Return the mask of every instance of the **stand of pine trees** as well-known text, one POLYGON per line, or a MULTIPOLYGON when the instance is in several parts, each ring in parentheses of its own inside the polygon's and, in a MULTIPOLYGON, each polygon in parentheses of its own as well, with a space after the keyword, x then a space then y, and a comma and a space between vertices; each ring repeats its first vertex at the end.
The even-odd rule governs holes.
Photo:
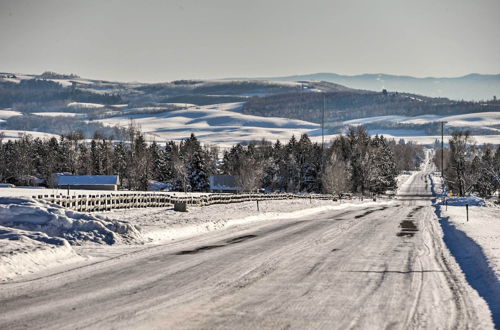
POLYGON ((245 145, 237 144, 220 155, 217 147, 203 147, 193 133, 189 138, 178 143, 171 141, 162 146, 155 142, 147 143, 142 133, 131 127, 127 139, 118 142, 98 134, 90 141, 84 139, 83 134, 76 132, 56 138, 42 139, 25 135, 14 141, 3 141, 0 135, 0 183, 12 183, 18 185, 32 185, 40 178, 45 186, 53 187, 53 173, 67 173, 75 175, 119 175, 122 189, 139 190, 149 190, 152 180, 169 184, 171 189, 177 191, 209 191, 209 175, 216 174, 235 175, 242 191, 256 191, 261 188, 269 191, 331 193, 337 194, 346 192, 365 193, 379 193, 396 188, 396 176, 402 170, 415 169, 423 158, 423 152, 420 146, 387 140, 382 136, 370 137, 362 127, 353 128, 344 136, 339 136, 328 148, 312 142, 305 133, 298 140, 293 136, 286 145, 278 141, 274 144, 265 141, 245 145))

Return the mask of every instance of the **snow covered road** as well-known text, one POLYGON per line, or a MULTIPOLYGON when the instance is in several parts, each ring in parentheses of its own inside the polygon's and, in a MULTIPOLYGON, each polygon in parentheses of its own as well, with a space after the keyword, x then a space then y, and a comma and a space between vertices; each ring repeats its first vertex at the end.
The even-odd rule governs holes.
POLYGON ((245 224, 170 243, 136 248, 101 262, 38 279, 0 284, 0 329, 38 328, 63 329, 86 328, 151 328, 174 329, 211 328, 234 329, 275 328, 321 328, 334 329, 357 328, 397 328, 486 329, 493 328, 490 312, 486 304, 468 284, 455 261, 442 241, 442 232, 431 205, 426 171, 416 174, 401 188, 396 203, 385 205, 329 210, 302 218, 266 221, 245 224))

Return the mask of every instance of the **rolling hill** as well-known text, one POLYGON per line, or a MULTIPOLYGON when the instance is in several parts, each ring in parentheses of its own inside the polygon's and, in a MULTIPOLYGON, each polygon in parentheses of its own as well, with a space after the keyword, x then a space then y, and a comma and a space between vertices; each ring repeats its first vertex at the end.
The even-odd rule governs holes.
POLYGON ((218 80, 214 81, 182 80, 156 84, 117 82, 87 79, 72 75, 59 75, 54 73, 38 75, 0 73, 0 132, 4 132, 4 139, 12 139, 22 132, 32 133, 36 136, 55 136, 80 129, 88 139, 96 132, 117 139, 126 138, 127 126, 132 122, 146 132, 148 140, 162 141, 186 139, 193 132, 205 143, 214 143, 227 146, 240 142, 265 139, 270 140, 286 140, 292 136, 307 133, 318 142, 321 138, 321 120, 324 107, 326 123, 325 127, 326 139, 345 130, 347 126, 363 124, 374 134, 383 134, 431 144, 439 134, 437 121, 448 120, 447 133, 454 129, 471 129, 475 135, 483 135, 478 140, 496 143, 500 142, 499 101, 475 102, 455 101, 445 98, 437 98, 408 93, 372 91, 347 87, 334 83, 322 81, 256 81, 252 80, 236 81, 218 80))

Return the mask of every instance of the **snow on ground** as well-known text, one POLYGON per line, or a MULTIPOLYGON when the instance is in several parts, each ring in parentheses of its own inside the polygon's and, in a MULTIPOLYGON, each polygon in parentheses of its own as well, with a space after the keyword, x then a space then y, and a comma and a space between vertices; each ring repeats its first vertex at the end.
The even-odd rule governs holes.
POLYGON ((413 177, 419 172, 417 171, 406 171, 397 176, 397 191, 404 190, 408 190, 408 186, 410 185, 413 180, 411 180, 409 179, 413 177))
POLYGON ((439 121, 445 121, 447 126, 483 126, 500 125, 500 112, 483 112, 481 113, 471 113, 458 115, 444 116, 440 116, 431 114, 416 116, 402 116, 394 115, 370 117, 344 121, 344 124, 349 125, 359 125, 377 122, 394 122, 412 124, 424 124, 439 121))
POLYGON ((211 231, 223 229, 233 226, 257 221, 287 219, 316 213, 328 210, 352 207, 365 207, 393 203, 388 200, 376 202, 368 200, 337 201, 303 200, 260 201, 258 211, 256 202, 215 205, 202 207, 190 206, 187 212, 176 212, 171 208, 154 208, 119 210, 91 214, 76 212, 51 204, 27 198, 7 197, 0 197, 0 281, 8 280, 18 275, 30 273, 71 262, 86 260, 83 256, 77 255, 73 246, 83 245, 75 250, 83 253, 88 249, 94 249, 89 244, 95 243, 107 246, 111 244, 142 244, 148 242, 158 242, 188 237, 211 231))
MULTIPOLYGON (((484 112, 482 113, 475 113, 447 116, 439 116, 430 114, 412 117, 406 116, 396 116, 398 115, 370 117, 345 121, 344 124, 349 125, 360 125, 377 122, 392 122, 406 124, 424 124, 439 121, 445 121, 448 128, 459 128, 466 127, 483 128, 492 131, 500 131, 494 127, 500 125, 500 112, 484 112)), ((442 136, 429 136, 422 130, 388 129, 369 130, 371 135, 377 134, 398 140, 402 138, 406 140, 421 144, 432 144, 436 139, 440 140, 442 136)), ((500 144, 500 134, 494 135, 474 135, 476 142, 480 144, 487 143, 496 144, 500 144)), ((450 136, 445 136, 446 141, 450 140, 450 136)))
POLYGON ((144 238, 136 227, 128 223, 110 219, 100 216, 76 212, 51 204, 24 198, 12 198, 0 197, 0 281, 9 280, 16 276, 25 274, 60 265, 83 260, 71 246, 91 243, 106 244, 142 242, 144 238))
POLYGON ((36 112, 31 114, 36 115, 50 117, 75 117, 80 116, 82 115, 78 113, 64 112, 36 112))
POLYGON ((34 232, 41 232, 53 237, 61 238, 73 245, 83 244, 87 242, 91 242, 101 244, 111 244, 127 242, 135 242, 141 240, 141 235, 136 227, 127 223, 85 213, 76 212, 56 205, 28 198, 0 197, 0 225, 6 227, 34 232))
POLYGON ((72 79, 47 79, 49 80, 59 84, 64 87, 68 87, 72 86, 72 79))
POLYGON ((144 132, 153 134, 163 140, 178 140, 188 138, 192 132, 205 143, 216 143, 229 146, 239 142, 265 139, 272 140, 287 140, 294 134, 298 136, 319 129, 319 124, 298 120, 274 117, 264 117, 241 114, 241 103, 227 103, 195 107, 176 111, 170 111, 159 114, 132 115, 116 117, 99 120, 103 124, 111 126, 117 125, 122 126, 128 126, 131 118, 144 132))
POLYGON ((127 221, 141 228, 142 234, 146 237, 154 241, 172 240, 191 236, 240 224, 256 221, 287 219, 296 217, 300 217, 328 210, 333 210, 351 207, 365 207, 393 203, 389 200, 380 200, 376 202, 369 200, 362 201, 354 200, 333 201, 301 199, 299 200, 274 200, 260 201, 258 211, 256 202, 246 202, 234 204, 223 204, 200 207, 196 206, 188 207, 188 212, 176 212, 171 208, 164 208, 125 210, 116 210, 98 213, 112 219, 127 221))
POLYGON ((500 219, 498 215, 500 211, 500 206, 493 204, 475 196, 446 198, 446 203, 442 198, 446 195, 442 187, 442 180, 436 171, 431 177, 434 192, 439 196, 435 204, 436 214, 443 230, 443 239, 457 261, 469 283, 487 302, 490 307, 496 325, 500 324, 500 219), (469 221, 467 221, 467 210, 466 205, 468 205, 469 215, 469 221))
POLYGON ((498 215, 500 212, 500 207, 490 204, 486 204, 483 200, 478 198, 472 199, 460 199, 452 198, 448 200, 448 208, 441 206, 442 217, 447 217, 452 225, 458 230, 462 231, 482 248, 496 274, 498 280, 500 281, 500 219, 498 215), (467 221, 465 202, 469 204, 469 221, 467 221))
POLYGON ((33 131, 15 130, 6 130, 0 129, 0 134, 3 133, 4 135, 3 137, 4 141, 7 140, 15 140, 20 138, 20 136, 25 135, 30 135, 34 138, 48 139, 54 137, 59 138, 59 135, 49 133, 33 131))
POLYGON ((67 104, 68 107, 73 108, 102 108, 105 106, 102 104, 93 103, 75 102, 71 102, 67 104))
POLYGON ((442 196, 446 196, 445 191, 443 194, 442 180, 437 171, 432 177, 436 193, 440 195, 437 201, 442 217, 446 218, 450 221, 449 225, 465 234, 483 249, 488 260, 497 275, 500 282, 500 218, 498 215, 500 212, 500 207, 477 196, 458 197, 446 197, 445 203, 442 196), (467 223, 466 205, 469 206, 469 220, 467 223))
MULTIPOLYGON (((420 135, 400 134, 393 130, 392 132, 382 130, 378 130, 378 135, 382 134, 385 137, 389 139, 394 139, 397 141, 403 138, 406 142, 411 141, 415 143, 420 144, 432 145, 436 140, 441 141, 441 135, 420 135)), ((479 144, 489 143, 490 144, 500 144, 500 134, 498 135, 473 135, 474 140, 479 144)), ((444 139, 446 145, 451 137, 451 136, 445 134, 444 139)), ((401 132, 404 133, 403 129, 401 132)))
POLYGON ((33 232, 0 226, 0 282, 8 280, 20 275, 37 272, 44 269, 75 262, 83 260, 83 258, 77 255, 73 249, 66 240, 52 237, 40 232, 33 232))
POLYGON ((0 119, 5 119, 16 116, 22 115, 22 113, 17 111, 15 111, 8 109, 2 109, 4 110, 0 110, 0 119))
MULTIPOLYGON (((321 142, 321 133, 320 124, 299 120, 275 117, 264 117, 242 114, 242 102, 198 106, 185 104, 186 109, 155 114, 140 114, 115 117, 99 120, 103 124, 111 126, 128 126, 131 118, 146 133, 153 135, 155 140, 179 140, 187 138, 194 132, 203 143, 215 143, 225 148, 232 146, 236 143, 254 140, 259 141, 264 138, 271 141, 279 140, 286 141, 293 135, 297 136, 306 133, 316 142, 321 142)), ((466 126, 483 127, 495 130, 491 126, 500 124, 500 112, 486 112, 480 113, 451 116, 424 115, 412 117, 404 116, 379 116, 345 121, 344 124, 357 125, 382 121, 398 122, 412 124, 423 124, 435 121, 446 120, 448 126, 462 127, 466 126)), ((378 134, 398 140, 402 138, 406 140, 421 144, 432 144, 441 136, 429 136, 422 130, 381 129, 370 131, 372 135, 378 134)), ((475 136, 477 143, 485 143, 500 144, 500 134, 497 135, 489 135, 475 136)), ((329 141, 337 136, 337 134, 330 134, 325 136, 325 141, 329 141)), ((450 136, 446 136, 447 141, 450 136)))

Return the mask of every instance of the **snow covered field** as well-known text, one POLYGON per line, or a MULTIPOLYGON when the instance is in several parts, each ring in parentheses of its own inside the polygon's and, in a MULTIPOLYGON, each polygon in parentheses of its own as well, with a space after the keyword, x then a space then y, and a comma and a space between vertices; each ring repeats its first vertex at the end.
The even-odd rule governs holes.
POLYGON ((408 116, 394 116, 396 115, 384 116, 370 117, 345 121, 344 124, 355 125, 359 125, 377 122, 391 122, 407 124, 423 124, 441 121, 445 121, 447 126, 456 126, 460 127, 465 126, 469 126, 486 127, 500 124, 500 112, 485 112, 481 113, 474 113, 457 115, 445 116, 431 115, 433 114, 410 117, 408 116))
MULTIPOLYGON (((445 121, 447 128, 455 129, 461 129, 469 127, 482 128, 492 131, 498 131, 498 134, 486 135, 474 135, 475 141, 479 144, 489 143, 492 144, 500 144, 500 129, 496 128, 500 125, 500 112, 484 112, 482 113, 474 113, 448 116, 426 115, 412 117, 404 116, 383 116, 362 118, 346 121, 343 124, 356 125, 360 125, 378 122, 390 122, 406 124, 425 124, 433 122, 445 121)), ((440 135, 431 136, 420 130, 388 129, 375 129, 370 131, 371 135, 377 134, 398 140, 402 138, 408 141, 412 141, 419 144, 432 144, 437 140, 441 139, 440 135)), ((444 138, 446 142, 452 137, 446 134, 444 138)))
POLYGON ((3 133, 3 137, 4 141, 7 140, 15 140, 20 138, 20 136, 28 134, 32 136, 34 138, 42 138, 47 139, 53 137, 59 138, 59 135, 49 133, 32 131, 14 130, 8 130, 0 129, 0 133, 3 133))
POLYGON ((2 109, 4 110, 0 110, 0 119, 5 119, 16 116, 21 115, 21 112, 15 111, 8 109, 2 109))
POLYGON ((34 115, 49 117, 78 117, 83 115, 78 113, 64 112, 35 112, 34 115))
MULTIPOLYGON (((319 124, 305 121, 273 117, 262 117, 241 114, 241 103, 229 103, 204 106, 194 106, 184 110, 175 111, 152 115, 136 115, 110 118, 99 121, 104 124, 112 126, 114 125, 127 126, 132 118, 145 132, 160 140, 178 140, 186 138, 193 132, 205 143, 216 143, 227 147, 238 142, 266 139, 271 141, 280 140, 287 140, 293 135, 299 136, 306 132, 314 142, 321 142, 321 132, 319 124)), ((466 127, 487 128, 491 130, 498 130, 492 126, 500 125, 500 112, 481 113, 447 116, 426 115, 413 117, 399 116, 391 116, 371 117, 345 121, 345 125, 356 125, 382 121, 396 122, 412 124, 422 124, 445 120, 448 127, 466 127)), ((370 130, 371 135, 380 134, 398 140, 402 138, 406 140, 421 144, 433 144, 441 136, 428 136, 423 131, 394 129, 370 130)), ((474 136, 478 144, 489 143, 496 144, 500 143, 500 129, 498 135, 484 135, 474 136)), ((337 136, 337 134, 326 134, 324 140, 329 141, 337 136)), ((451 136, 445 136, 446 141, 451 136)))
MULTIPOLYGON (((186 109, 155 114, 139 114, 107 118, 98 121, 105 125, 127 127, 132 119, 146 135, 148 140, 155 140, 159 142, 174 140, 181 140, 189 137, 194 132, 203 143, 217 144, 225 149, 239 142, 259 141, 264 138, 270 141, 287 141, 293 134, 297 137, 306 132, 314 142, 321 142, 321 133, 320 124, 299 120, 275 117, 264 117, 241 114, 242 103, 225 103, 202 106, 197 106, 190 104, 176 104, 186 106, 186 109)), ((448 116, 425 115, 413 117, 401 116, 384 116, 363 118, 345 121, 344 125, 359 125, 381 121, 414 124, 423 124, 438 121, 447 121, 447 127, 456 128, 470 127, 487 129, 491 131, 498 131, 499 134, 474 136, 477 143, 481 144, 485 143, 500 144, 500 129, 496 128, 500 123, 500 112, 485 112, 479 113, 448 116)), ((421 144, 432 144, 441 137, 437 135, 431 136, 420 130, 386 129, 376 129, 369 132, 373 135, 377 134, 398 140, 403 139, 421 144)), ((6 135, 6 139, 16 139, 20 133, 31 134, 35 137, 45 137, 58 136, 53 134, 30 131, 12 131, 2 130, 6 135)), ((73 102, 68 104, 69 107, 90 109, 105 107, 101 104, 73 102)), ((80 117, 80 114, 69 112, 42 112, 34 114, 42 116, 65 116, 80 117)), ((0 111, 0 121, 20 113, 7 109, 0 111)), ((338 134, 325 134, 325 142, 335 138, 338 134)), ((451 136, 444 136, 447 141, 451 136)))
POLYGON ((239 142, 265 139, 273 141, 278 139, 287 141, 293 134, 298 135, 311 132, 319 129, 319 124, 298 120, 270 117, 263 117, 241 114, 241 103, 227 103, 212 105, 191 107, 184 110, 170 111, 159 114, 150 114, 116 117, 100 120, 103 124, 111 126, 117 125, 122 126, 128 126, 131 119, 145 132, 155 136, 159 140, 178 140, 187 138, 191 133, 195 133, 200 140, 205 143, 215 143, 229 146, 239 142))

